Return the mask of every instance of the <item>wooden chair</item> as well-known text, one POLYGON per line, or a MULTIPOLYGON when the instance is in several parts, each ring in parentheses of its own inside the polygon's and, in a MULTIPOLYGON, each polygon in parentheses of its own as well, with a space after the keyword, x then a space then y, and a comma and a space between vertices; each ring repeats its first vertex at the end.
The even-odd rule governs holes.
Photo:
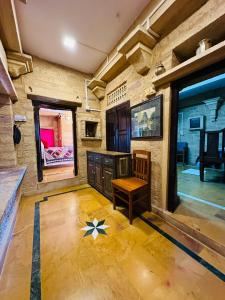
POLYGON ((177 162, 179 162, 181 158, 181 161, 183 164, 183 165, 185 164, 187 159, 188 145, 186 142, 178 142, 177 145, 177 155, 176 153, 177 158, 177 162))
MULTIPOLYGON (((213 164, 213 165, 217 165, 224 164, 224 170, 225 168, 225 152, 224 154, 225 148, 225 127, 224 129, 216 131, 209 131, 201 130, 200 133, 200 155, 199 153, 200 161, 200 180, 204 182, 204 169, 205 167, 213 164), (220 143, 220 135, 221 136, 221 145, 220 143)), ((224 183, 225 181, 225 169, 224 171, 224 183)))
POLYGON ((116 202, 118 198, 120 200, 129 205, 129 218, 130 224, 132 224, 133 218, 133 207, 137 202, 142 201, 146 201, 147 205, 147 209, 150 210, 150 204, 151 174, 151 154, 149 151, 139 150, 133 150, 133 156, 132 165, 133 177, 124 178, 116 179, 112 180, 113 196, 113 208, 116 209, 116 202))

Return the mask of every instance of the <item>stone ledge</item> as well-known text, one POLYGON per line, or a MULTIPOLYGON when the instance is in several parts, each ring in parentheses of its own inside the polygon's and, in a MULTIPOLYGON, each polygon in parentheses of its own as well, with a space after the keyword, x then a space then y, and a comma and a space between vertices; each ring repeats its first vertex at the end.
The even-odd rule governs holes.
POLYGON ((151 49, 153 49, 157 42, 156 38, 151 34, 146 31, 141 25, 138 25, 125 39, 117 48, 118 53, 127 54, 137 43, 141 43, 151 49))
POLYGON ((0 94, 9 96, 12 101, 13 102, 14 102, 18 101, 18 97, 14 86, 12 81, 7 70, 6 70, 5 66, 1 57, 0 58, 0 94))
POLYGON ((102 141, 102 138, 100 137, 82 137, 81 140, 84 141, 102 141))
POLYGON ((21 189, 20 189, 22 181, 26 171, 26 167, 18 167, 14 168, 0 169, 0 200, 1 198, 0 207, 0 273, 2 268, 4 260, 9 243, 15 221, 21 195, 21 189))
POLYGON ((167 71, 153 80, 154 87, 158 87, 176 80, 195 72, 221 60, 225 58, 225 41, 223 41, 205 51, 204 53, 200 54, 197 55, 191 58, 171 69, 167 71))

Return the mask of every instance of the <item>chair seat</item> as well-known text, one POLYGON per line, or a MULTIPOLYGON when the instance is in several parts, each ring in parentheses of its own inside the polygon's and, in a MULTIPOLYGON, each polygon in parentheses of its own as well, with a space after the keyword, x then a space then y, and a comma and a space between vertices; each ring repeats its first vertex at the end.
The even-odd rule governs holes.
POLYGON ((116 179, 112 180, 112 185, 125 191, 130 192, 134 192, 148 185, 149 184, 145 181, 141 179, 134 177, 130 177, 128 178, 124 178, 116 179))

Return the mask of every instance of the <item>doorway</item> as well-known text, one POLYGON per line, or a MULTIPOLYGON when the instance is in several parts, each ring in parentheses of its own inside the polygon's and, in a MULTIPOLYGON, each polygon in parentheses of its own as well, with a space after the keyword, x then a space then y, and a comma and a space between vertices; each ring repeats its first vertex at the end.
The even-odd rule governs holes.
POLYGON ((40 130, 41 150, 43 173, 43 182, 50 182, 65 179, 74 178, 74 157, 73 136, 72 115, 71 111, 61 109, 61 110, 54 109, 40 108, 39 115, 40 113, 40 130))
POLYGON ((130 121, 131 123, 130 116, 130 101, 121 104, 106 111, 106 142, 107 150, 112 151, 116 151, 120 152, 129 153, 130 151, 130 121))
POLYGON ((173 212, 173 217, 185 224, 196 229, 207 236, 214 239, 225 246, 223 239, 225 232, 225 126, 225 61, 219 63, 180 80, 173 84, 173 91, 171 117, 170 162, 169 176, 168 205, 169 211, 173 212))
POLYGON ((37 100, 33 101, 34 111, 35 133, 37 156, 37 161, 38 181, 46 183, 61 180, 72 178, 77 174, 77 157, 76 124, 76 108, 72 107, 41 102, 37 100))

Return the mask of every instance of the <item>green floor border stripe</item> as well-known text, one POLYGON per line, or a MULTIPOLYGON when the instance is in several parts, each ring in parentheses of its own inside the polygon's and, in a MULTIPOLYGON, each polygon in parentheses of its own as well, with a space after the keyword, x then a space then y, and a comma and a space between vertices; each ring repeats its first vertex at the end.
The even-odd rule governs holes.
POLYGON ((40 245, 41 244, 40 237, 40 203, 47 201, 49 197, 57 196, 60 195, 85 189, 90 188, 90 187, 86 186, 88 187, 79 188, 72 190, 60 193, 47 196, 44 196, 42 200, 35 202, 34 213, 34 221, 33 240, 32 261, 31 279, 30 292, 30 300, 41 300, 41 266, 40 245))
POLYGON ((186 254, 190 256, 204 267, 211 272, 220 279, 225 282, 225 274, 206 261, 194 252, 188 248, 183 244, 174 238, 159 227, 151 222, 148 218, 144 218, 146 217, 140 215, 139 218, 146 223, 163 236, 170 241, 175 245, 185 252, 186 254))
POLYGON ((30 300, 41 300, 41 281, 40 264, 41 266, 40 257, 40 201, 35 203, 34 216, 34 223, 33 242, 32 263, 31 279, 30 294, 30 300))

